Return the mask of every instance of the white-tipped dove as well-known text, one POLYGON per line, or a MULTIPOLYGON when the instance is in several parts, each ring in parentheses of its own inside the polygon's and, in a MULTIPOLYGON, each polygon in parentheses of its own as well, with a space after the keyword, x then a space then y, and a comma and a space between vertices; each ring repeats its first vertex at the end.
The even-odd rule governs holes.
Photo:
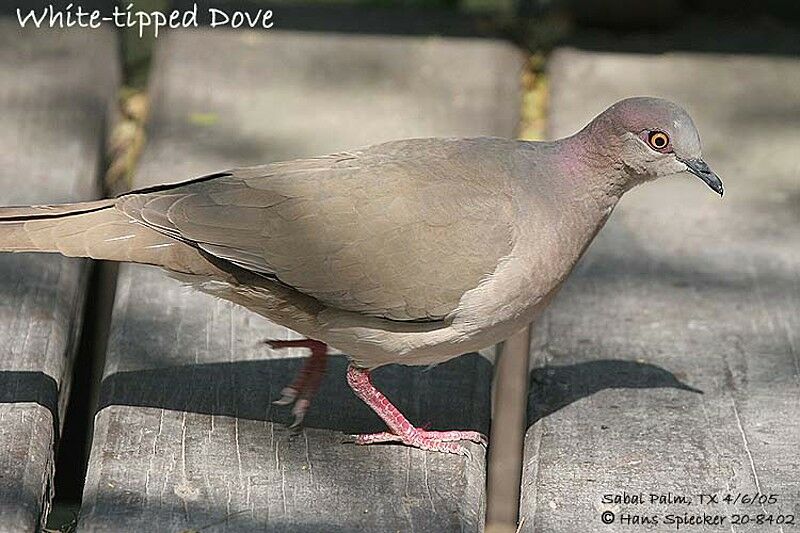
POLYGON ((347 379, 351 389, 387 423, 388 432, 356 436, 356 443, 398 442, 428 450, 465 453, 458 440, 486 441, 480 433, 464 431, 435 432, 414 427, 372 384, 370 370, 386 364, 431 365, 499 342, 530 323, 552 298, 626 190, 647 180, 689 171, 721 195, 722 183, 701 158, 700 138, 690 117, 679 105, 660 99, 639 97, 617 102, 573 136, 552 142, 530 142, 493 138, 400 140, 333 155, 226 171, 180 183, 133 191, 113 199, 67 205, 0 208, 0 251, 41 252, 156 265, 200 290, 230 300, 308 337, 306 341, 270 341, 274 347, 305 346, 313 354, 279 403, 295 403, 294 413, 300 421, 324 371, 328 345, 350 355, 347 379))

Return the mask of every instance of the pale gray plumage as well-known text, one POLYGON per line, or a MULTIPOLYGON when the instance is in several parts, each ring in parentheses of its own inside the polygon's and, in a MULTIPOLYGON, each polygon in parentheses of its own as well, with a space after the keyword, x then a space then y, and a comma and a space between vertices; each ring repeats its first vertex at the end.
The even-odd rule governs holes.
POLYGON ((625 191, 642 181, 690 170, 721 194, 721 182, 701 160, 699 137, 688 114, 675 104, 654 98, 632 98, 615 104, 576 135, 549 144, 490 138, 462 139, 418 139, 390 142, 347 153, 233 170, 184 183, 136 191, 111 200, 61 206, 0 209, 0 251, 39 251, 158 265, 201 290, 229 299, 307 336, 337 347, 366 369, 390 363, 431 364, 493 344, 528 324, 553 296, 625 191), (654 132, 665 134, 668 144, 656 147, 654 132))

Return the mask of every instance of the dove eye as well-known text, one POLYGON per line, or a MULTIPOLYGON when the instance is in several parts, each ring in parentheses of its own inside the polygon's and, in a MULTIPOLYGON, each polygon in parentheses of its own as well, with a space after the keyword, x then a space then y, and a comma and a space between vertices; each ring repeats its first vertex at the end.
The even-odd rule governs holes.
POLYGON ((658 151, 665 151, 668 147, 670 143, 669 138, 667 134, 661 131, 653 131, 648 134, 647 140, 648 144, 654 149, 658 151))

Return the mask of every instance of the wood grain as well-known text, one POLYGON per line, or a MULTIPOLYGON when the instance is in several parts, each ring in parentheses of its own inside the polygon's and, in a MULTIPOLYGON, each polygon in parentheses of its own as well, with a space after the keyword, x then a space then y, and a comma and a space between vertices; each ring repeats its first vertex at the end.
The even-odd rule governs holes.
MULTIPOLYGON (((118 72, 116 43, 112 33, 104 31, 81 32, 23 31, 11 19, 0 19, 0 187, 0 205, 72 201, 96 197, 99 166, 108 111, 115 100, 118 72)), ((55 447, 69 394, 72 364, 81 323, 88 269, 87 262, 51 256, 0 255, 0 531, 33 531, 46 520, 52 494, 55 447)))
MULTIPOLYGON (((474 445, 471 459, 426 453, 397 446, 359 447, 345 443, 347 433, 380 430, 382 424, 345 386, 343 356, 335 358, 301 434, 292 436, 284 427, 291 414, 270 404, 300 366, 302 351, 271 352, 260 341, 292 334, 240 308, 191 291, 155 270, 125 265, 121 270, 106 368, 79 530, 86 531, 199 530, 213 525, 215 531, 481 531, 484 522, 485 451, 474 445)), ((490 40, 361 36, 291 32, 203 31, 174 32, 160 39, 151 89, 154 99, 149 145, 136 178, 136 186, 180 179, 237 165, 316 155, 402 137, 437 135, 513 134, 517 119, 520 58, 510 45, 490 40)), ((474 353, 431 370, 389 367, 376 372, 376 381, 412 420, 432 427, 489 430, 491 363, 474 353)))
MULTIPOLYGON (((611 102, 632 94, 659 94, 683 103, 694 117, 704 143, 704 157, 724 180, 726 193, 722 200, 692 176, 669 177, 629 193, 535 332, 521 515, 525 532, 619 531, 623 524, 601 524, 601 512, 662 516, 667 513, 752 514, 796 514, 800 508, 798 437, 800 433, 800 356, 798 352, 800 325, 800 229, 797 148, 800 144, 800 60, 789 58, 682 53, 656 56, 565 50, 556 51, 552 61, 552 135, 569 134, 611 102), (776 493, 776 505, 718 504, 700 506, 699 493, 776 493), (603 504, 603 494, 646 494, 645 505, 603 504), (649 493, 690 496, 693 505, 650 504, 649 493)), ((693 531, 784 531, 783 526, 753 523, 733 526, 728 521, 722 526, 695 527, 693 531)), ((662 523, 656 531, 675 529, 662 523)))

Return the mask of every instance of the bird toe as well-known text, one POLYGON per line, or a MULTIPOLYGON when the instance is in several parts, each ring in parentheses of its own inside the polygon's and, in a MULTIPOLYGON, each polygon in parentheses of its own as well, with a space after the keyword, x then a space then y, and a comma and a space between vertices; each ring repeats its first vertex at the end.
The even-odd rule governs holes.
POLYGON ((294 403, 299 393, 299 391, 291 387, 285 387, 281 392, 281 398, 273 401, 273 405, 281 406, 285 406, 294 403))

